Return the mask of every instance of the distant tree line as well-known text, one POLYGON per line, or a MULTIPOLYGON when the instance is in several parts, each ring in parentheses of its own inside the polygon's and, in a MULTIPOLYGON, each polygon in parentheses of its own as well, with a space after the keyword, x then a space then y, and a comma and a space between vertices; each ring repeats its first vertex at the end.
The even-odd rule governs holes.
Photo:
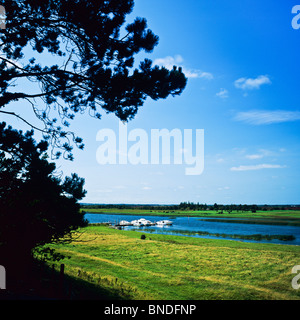
POLYGON ((268 211, 275 210, 300 210, 300 206, 288 205, 258 205, 254 204, 250 205, 244 204, 235 204, 225 205, 216 203, 212 205, 189 202, 182 202, 178 205, 153 205, 123 204, 81 204, 82 208, 97 209, 131 209, 150 210, 173 211, 177 210, 184 211, 203 211, 212 210, 216 211, 220 213, 226 212, 230 213, 234 211, 235 212, 255 212, 258 210, 268 211))

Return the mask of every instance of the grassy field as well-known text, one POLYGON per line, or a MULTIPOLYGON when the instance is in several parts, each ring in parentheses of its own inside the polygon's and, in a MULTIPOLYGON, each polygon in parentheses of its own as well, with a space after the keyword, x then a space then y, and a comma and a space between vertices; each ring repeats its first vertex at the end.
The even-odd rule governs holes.
POLYGON ((225 211, 221 214, 214 210, 201 211, 177 210, 153 210, 137 209, 133 209, 101 208, 92 208, 84 207, 80 209, 89 213, 96 213, 134 215, 147 215, 176 216, 186 216, 209 217, 220 217, 251 218, 264 218, 268 217, 281 218, 300 218, 300 211, 296 210, 282 210, 262 211, 258 210, 258 211, 254 213, 247 211, 246 212, 236 211, 229 213, 225 211))
POLYGON ((81 230, 82 234, 74 243, 53 246, 60 252, 69 257, 60 262, 65 264, 65 269, 67 274, 101 287, 116 294, 125 299, 158 300, 229 300, 247 300, 251 299, 260 300, 300 300, 300 290, 294 290, 291 285, 292 278, 296 275, 291 274, 292 267, 300 264, 300 247, 283 245, 246 243, 235 241, 206 239, 152 234, 146 234, 146 239, 142 241, 140 232, 115 230, 104 226, 90 226, 81 230))

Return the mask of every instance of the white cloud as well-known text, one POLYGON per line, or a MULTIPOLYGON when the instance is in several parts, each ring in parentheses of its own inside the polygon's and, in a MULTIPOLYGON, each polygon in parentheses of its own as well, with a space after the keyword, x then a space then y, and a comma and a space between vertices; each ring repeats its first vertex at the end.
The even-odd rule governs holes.
POLYGON ((252 78, 241 78, 235 81, 235 83, 234 83, 236 87, 237 88, 245 90, 249 90, 258 89, 263 85, 267 84, 271 84, 271 82, 270 78, 266 75, 261 75, 254 79, 252 78))
POLYGON ((170 70, 172 69, 174 65, 179 64, 181 64, 183 62, 183 58, 179 55, 178 55, 174 57, 170 56, 168 56, 164 58, 159 58, 157 59, 153 62, 155 66, 156 65, 163 66, 170 70))
POLYGON ((165 175, 165 173, 161 171, 157 171, 155 172, 149 172, 149 175, 153 176, 151 175, 157 176, 161 176, 165 175))
POLYGON ((229 97, 229 93, 228 90, 227 90, 223 88, 222 89, 221 87, 220 92, 219 91, 216 95, 221 98, 224 99, 228 98, 229 97))
POLYGON ((254 154, 252 155, 246 155, 245 157, 248 159, 252 160, 259 159, 263 158, 263 155, 261 154, 254 154))
POLYGON ((200 78, 204 78, 208 80, 212 80, 214 77, 212 73, 207 72, 203 72, 198 70, 199 71, 194 71, 194 74, 198 76, 195 77, 200 78))
POLYGON ((146 186, 141 189, 143 190, 152 190, 152 188, 147 186, 146 186))
POLYGON ((97 189, 99 190, 95 190, 95 192, 100 193, 111 193, 114 191, 110 189, 97 189))
POLYGON ((261 149, 260 148, 259 153, 255 154, 251 154, 245 155, 245 158, 252 160, 260 159, 264 157, 270 156, 274 156, 277 155, 273 152, 265 149, 261 149))
POLYGON ((238 121, 242 121, 248 123, 248 124, 259 125, 270 124, 287 122, 296 121, 300 120, 300 111, 257 111, 253 110, 255 111, 241 112, 240 112, 235 116, 234 120, 238 121))
POLYGON ((219 191, 230 190, 230 187, 226 186, 224 187, 219 187, 218 189, 219 191))
POLYGON ((196 69, 190 69, 183 66, 184 59, 179 55, 174 56, 176 57, 168 56, 164 58, 160 58, 153 61, 154 65, 163 66, 169 70, 172 70, 174 65, 181 67, 183 72, 186 76, 188 78, 201 78, 209 80, 211 80, 214 78, 212 74, 208 72, 204 72, 196 69))
POLYGON ((261 164, 259 165, 250 165, 244 166, 242 165, 238 167, 233 167, 229 170, 234 171, 249 171, 265 169, 274 169, 285 168, 286 166, 279 165, 265 164, 261 164))

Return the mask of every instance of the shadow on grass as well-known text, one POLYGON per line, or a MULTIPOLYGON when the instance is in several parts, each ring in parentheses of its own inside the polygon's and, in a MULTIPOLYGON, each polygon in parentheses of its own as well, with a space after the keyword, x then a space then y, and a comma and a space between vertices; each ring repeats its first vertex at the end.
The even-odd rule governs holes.
POLYGON ((7 272, 7 279, 6 290, 0 290, 0 300, 126 300, 126 298, 120 296, 117 290, 111 289, 109 290, 98 285, 84 280, 67 275, 63 275, 55 269, 43 264, 34 262, 29 271, 25 272, 21 275, 14 272, 7 272))

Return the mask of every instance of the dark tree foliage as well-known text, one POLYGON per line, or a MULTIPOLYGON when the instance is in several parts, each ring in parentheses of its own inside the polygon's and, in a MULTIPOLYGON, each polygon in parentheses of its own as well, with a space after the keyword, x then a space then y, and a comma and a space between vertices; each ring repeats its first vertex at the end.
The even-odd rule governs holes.
POLYGON ((79 227, 86 225, 83 214, 79 212, 80 207, 77 201, 86 196, 83 188, 84 180, 75 174, 62 180, 54 175, 55 163, 48 163, 46 151, 49 143, 43 141, 37 144, 32 138, 33 132, 31 131, 24 134, 0 123, 0 264, 8 266, 14 261, 18 264, 25 264, 31 256, 33 248, 46 243, 60 241, 62 237, 69 235, 79 227))
POLYGON ((133 11, 134 0, 42 0, 28 0, 6 1, 0 0, 0 4, 6 7, 6 29, 0 31, 0 112, 14 115, 34 128, 33 124, 19 114, 4 110, 5 106, 11 102, 22 100, 29 102, 36 116, 44 125, 40 129, 54 146, 62 147, 64 155, 72 159, 72 147, 69 140, 70 134, 74 143, 82 149, 82 140, 66 130, 75 115, 87 111, 93 116, 100 118, 100 110, 114 114, 123 121, 131 120, 148 97, 157 100, 181 94, 186 85, 187 79, 180 68, 175 67, 170 71, 163 67, 153 66, 151 60, 146 59, 135 66, 135 56, 142 51, 151 52, 158 43, 158 37, 148 28, 145 18, 136 18, 132 23, 125 25, 126 16, 133 11), (32 81, 38 89, 20 90, 13 87, 14 82, 25 79, 32 81), (47 66, 41 58, 48 52, 52 55, 47 66), (39 98, 43 100, 42 106, 38 104, 39 98), (56 110, 56 117, 51 111, 56 110))

